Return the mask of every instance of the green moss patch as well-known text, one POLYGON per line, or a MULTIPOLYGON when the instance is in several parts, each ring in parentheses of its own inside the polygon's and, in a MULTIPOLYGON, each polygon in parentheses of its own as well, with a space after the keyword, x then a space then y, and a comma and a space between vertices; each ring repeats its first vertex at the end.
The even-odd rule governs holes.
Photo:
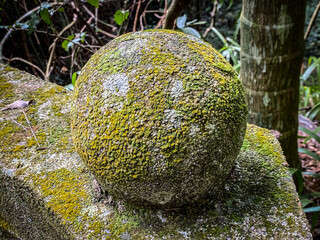
POLYGON ((140 204, 163 206, 179 206, 200 200, 209 196, 214 196, 230 172, 241 146, 245 131, 247 110, 242 85, 232 68, 215 49, 201 40, 181 33, 165 30, 156 30, 124 35, 109 43, 97 52, 84 67, 75 87, 74 105, 72 107, 72 132, 77 151, 88 167, 96 176, 108 192, 121 199, 140 204))

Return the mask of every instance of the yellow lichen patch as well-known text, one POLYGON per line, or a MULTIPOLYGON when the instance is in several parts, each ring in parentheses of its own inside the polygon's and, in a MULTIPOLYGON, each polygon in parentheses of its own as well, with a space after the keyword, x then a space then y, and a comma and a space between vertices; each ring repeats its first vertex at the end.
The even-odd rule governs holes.
POLYGON ((64 223, 71 223, 75 221, 78 217, 82 207, 85 203, 89 201, 89 197, 87 193, 83 187, 83 184, 78 176, 72 172, 66 169, 60 169, 55 171, 49 172, 43 174, 35 175, 33 179, 35 186, 40 188, 40 192, 47 201, 48 207, 53 210, 56 214, 62 218, 64 223))
POLYGON ((264 156, 274 157, 277 163, 279 164, 283 163, 284 159, 282 151, 279 143, 269 130, 262 128, 249 124, 248 123, 245 137, 242 148, 244 150, 248 149, 257 151, 261 154, 266 155, 264 156))
POLYGON ((1 214, 0 217, 0 225, 3 229, 11 231, 9 230, 12 230, 11 226, 9 224, 6 220, 1 217, 1 214))

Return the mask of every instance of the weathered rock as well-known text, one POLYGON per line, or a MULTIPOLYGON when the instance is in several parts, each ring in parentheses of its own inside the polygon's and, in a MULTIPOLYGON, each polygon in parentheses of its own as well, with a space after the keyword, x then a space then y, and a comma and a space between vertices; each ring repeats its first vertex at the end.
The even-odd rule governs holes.
POLYGON ((312 239, 308 224, 300 205, 297 193, 277 140, 266 130, 249 124, 244 142, 231 174, 228 178, 225 187, 221 189, 222 198, 220 202, 206 202, 199 208, 191 206, 181 212, 146 209, 142 208, 134 209, 124 205, 120 202, 114 203, 110 197, 100 193, 93 177, 76 153, 71 140, 69 121, 71 98, 72 93, 56 85, 44 82, 31 75, 12 68, 0 65, 0 109, 19 99, 27 101, 32 99, 37 102, 24 110, 31 124, 42 149, 38 147, 30 130, 25 130, 17 124, 29 126, 21 110, 12 110, 0 113, 0 226, 7 229, 22 239, 28 240, 91 239, 191 239, 195 240, 214 239, 312 239))
POLYGON ((75 145, 79 154, 89 168, 109 193, 117 198, 137 204, 154 205, 167 208, 176 207, 216 196, 233 166, 240 149, 245 132, 247 111, 242 85, 231 65, 225 61, 221 55, 208 44, 195 37, 174 31, 160 30, 151 30, 124 35, 109 43, 92 56, 81 72, 76 84, 74 104, 72 108, 72 132, 75 145))

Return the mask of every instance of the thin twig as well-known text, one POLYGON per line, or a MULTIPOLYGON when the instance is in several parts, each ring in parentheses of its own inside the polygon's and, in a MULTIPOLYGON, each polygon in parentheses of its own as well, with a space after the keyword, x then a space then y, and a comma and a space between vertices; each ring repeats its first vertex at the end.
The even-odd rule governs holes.
POLYGON ((312 27, 314 23, 318 13, 319 13, 320 7, 320 0, 319 3, 317 5, 312 17, 310 21, 306 32, 304 36, 304 40, 306 40, 307 39, 312 27))
POLYGON ((39 148, 41 147, 39 143, 33 130, 30 122, 29 121, 27 116, 24 110, 22 109, 21 109, 24 115, 29 126, 34 138, 36 141, 39 148))
POLYGON ((136 27, 139 13, 141 4, 141 0, 139 0, 138 3, 138 4, 135 16, 133 28, 133 32, 137 31, 136 30, 136 27))
MULTIPOLYGON (((163 26, 163 23, 166 17, 167 11, 167 7, 168 3, 167 0, 163 1, 165 2, 164 11, 163 15, 160 17, 159 17, 160 19, 158 23, 155 28, 156 29, 158 29, 162 24, 163 26)), ((155 14, 154 14, 155 16, 157 15, 155 14)))
POLYGON ((109 33, 97 27, 96 28, 97 30, 103 34, 109 37, 114 39, 114 38, 118 37, 116 35, 109 33))
POLYGON ((98 26, 98 8, 95 8, 95 23, 94 27, 97 28, 98 26))
POLYGON ((144 30, 143 23, 143 19, 145 23, 145 25, 147 25, 145 15, 146 17, 146 13, 147 9, 152 1, 153 0, 149 0, 144 9, 142 14, 140 16, 140 27, 141 29, 139 30, 144 30))
POLYGON ((62 40, 66 40, 73 43, 75 45, 76 45, 81 48, 85 49, 87 51, 94 53, 94 51, 91 51, 93 50, 87 48, 83 45, 76 42, 73 42, 73 41, 69 39, 55 34, 51 34, 43 31, 38 31, 36 32, 48 34, 50 36, 52 36, 58 38, 62 40))
POLYGON ((97 35, 96 34, 94 30, 92 28, 82 16, 82 15, 79 9, 74 6, 76 5, 72 4, 71 5, 73 10, 75 14, 79 17, 80 21, 82 21, 86 26, 90 32, 96 40, 97 41, 99 45, 103 46, 104 45, 97 35))
POLYGON ((19 57, 15 57, 10 59, 8 59, 4 57, 4 59, 8 60, 10 64, 11 61, 17 61, 15 60, 20 61, 21 61, 31 66, 39 71, 43 76, 45 79, 45 74, 39 67, 32 63, 26 60, 19 57))
MULTIPOLYGON (((49 48, 50 49, 51 47, 51 50, 49 58, 46 69, 45 78, 46 81, 50 80, 49 79, 50 74, 52 70, 53 69, 50 69, 56 45, 57 42, 59 38, 57 36, 54 41, 49 48)), ((72 27, 75 23, 77 19, 75 18, 72 22, 63 29, 58 35, 59 36, 60 36, 68 29, 72 27)))
POLYGON ((215 18, 217 10, 218 2, 219 1, 215 0, 214 4, 213 5, 213 9, 211 13, 210 14, 212 18, 211 17, 211 21, 210 25, 206 30, 203 36, 205 38, 209 32, 215 24, 215 18))
POLYGON ((26 131, 27 131, 27 127, 26 127, 23 125, 12 119, 11 120, 12 122, 16 124, 22 128, 26 131))

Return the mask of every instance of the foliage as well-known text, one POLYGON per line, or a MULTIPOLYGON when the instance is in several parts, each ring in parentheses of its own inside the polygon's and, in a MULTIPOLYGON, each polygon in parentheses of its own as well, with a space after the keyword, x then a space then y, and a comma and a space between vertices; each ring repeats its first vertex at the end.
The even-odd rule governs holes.
MULTIPOLYGON (((241 47, 240 49, 240 44, 235 41, 235 40, 228 37, 226 38, 214 27, 212 27, 211 30, 218 36, 219 40, 223 43, 223 47, 219 50, 226 59, 226 60, 232 64, 235 70, 239 73, 240 69, 240 53, 241 47)), ((238 29, 235 30, 238 31, 238 29)))
POLYGON ((93 6, 97 8, 99 8, 99 0, 87 0, 88 3, 93 6))
MULTIPOLYGON (((316 201, 320 196, 320 192, 305 193, 303 176, 311 176, 320 179, 320 175, 314 172, 302 172, 301 170, 294 168, 290 168, 291 174, 296 176, 297 180, 298 178, 298 183, 297 188, 302 206, 305 213, 313 213, 311 224, 312 228, 311 231, 313 231, 316 225, 320 212, 320 206, 316 204, 318 203, 316 201)), ((300 135, 300 138, 305 138, 304 144, 312 138, 320 144, 320 138, 317 134, 319 133, 320 129, 320 127, 313 131, 311 131, 306 128, 300 126, 299 129, 308 135, 310 136, 306 137, 301 137, 300 135)), ((304 148, 298 148, 298 152, 306 154, 318 161, 320 161, 320 157, 315 153, 308 150, 304 148)))
POLYGON ((301 96, 300 107, 308 110, 306 113, 306 117, 311 118, 309 119, 314 120, 318 115, 320 111, 320 57, 318 58, 314 57, 310 57, 308 62, 308 66, 307 68, 301 76, 300 81, 300 90, 301 96))
POLYGON ((130 1, 104 1, 94 0, 78 1, 74 0, 60 1, 28 1, 24 4, 20 4, 19 1, 10 1, 0 0, 0 17, 1 21, 0 32, 0 38, 5 37, 0 44, 0 62, 4 61, 16 67, 25 69, 41 77, 46 80, 49 80, 61 85, 66 85, 74 79, 74 73, 80 70, 94 52, 103 45, 111 40, 124 33, 149 28, 159 28, 163 19, 165 10, 162 3, 155 2, 153 3, 142 2, 140 8, 137 8, 138 3, 130 1), (19 45, 19 51, 14 45, 19 45), (9 41, 9 37, 15 41, 9 41))
POLYGON ((114 19, 116 23, 120 26, 121 26, 124 21, 128 19, 129 13, 129 11, 117 10, 114 16, 114 19))
MULTIPOLYGON (((304 115, 311 120, 313 120, 318 117, 318 114, 320 110, 320 58, 310 57, 308 61, 308 66, 300 78, 300 108, 308 110, 304 115)), ((320 207, 316 201, 320 196, 320 192, 305 193, 304 189, 303 180, 302 176, 311 176, 315 178, 320 179, 320 175, 314 172, 303 172, 297 169, 291 169, 292 173, 296 175, 298 179, 298 190, 300 197, 301 202, 305 213, 313 213, 311 223, 313 232, 316 225, 320 212, 320 207)), ((320 131, 320 127, 319 127, 313 131, 299 125, 299 130, 307 134, 309 137, 304 137, 298 136, 301 138, 305 138, 304 143, 305 143, 311 139, 313 139, 320 144, 320 138, 318 134, 320 131)), ((303 148, 298 148, 298 152, 305 154, 318 161, 320 161, 320 157, 315 153, 307 149, 303 148)))
POLYGON ((65 50, 66 51, 68 51, 70 47, 73 47, 75 43, 76 44, 80 42, 83 43, 85 39, 86 33, 87 32, 81 32, 83 33, 79 33, 75 35, 76 34, 73 34, 67 37, 67 39, 63 41, 62 46, 65 50))
POLYGON ((197 22, 197 19, 193 20, 189 22, 187 22, 187 18, 186 14, 182 16, 177 18, 177 28, 184 32, 184 33, 195 36, 196 37, 201 38, 201 36, 199 32, 194 28, 190 27, 192 25, 198 25, 207 23, 202 21, 201 22, 197 22))

